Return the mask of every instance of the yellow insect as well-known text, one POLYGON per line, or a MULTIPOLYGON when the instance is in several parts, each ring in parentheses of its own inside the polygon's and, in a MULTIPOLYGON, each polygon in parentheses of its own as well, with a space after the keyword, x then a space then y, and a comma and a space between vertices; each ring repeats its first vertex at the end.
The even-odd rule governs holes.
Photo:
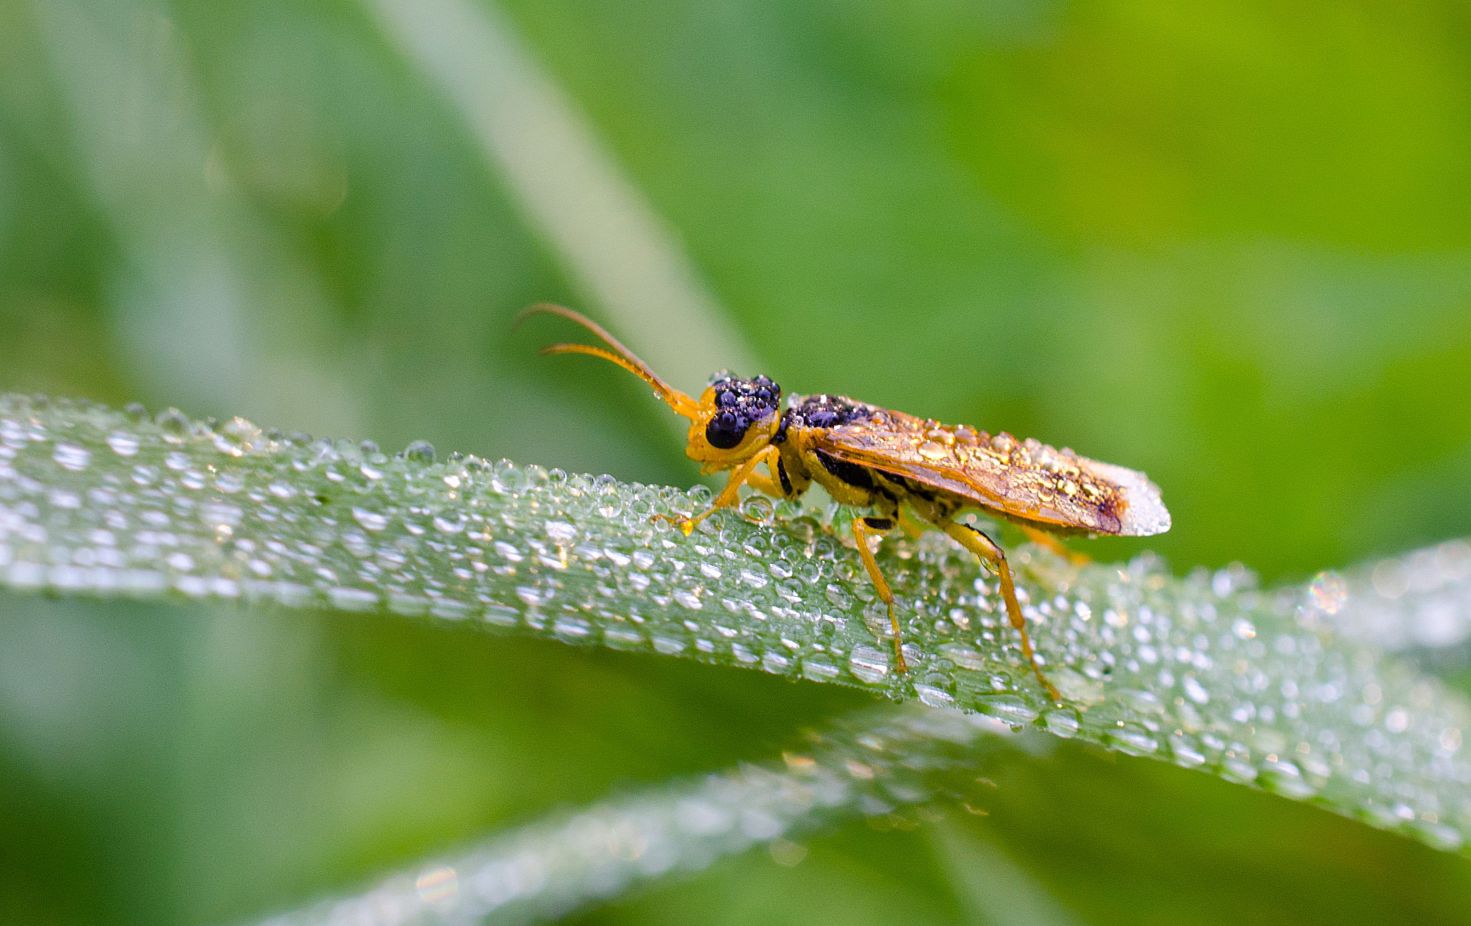
POLYGON ((1010 623, 1020 635, 1022 651, 1036 677, 1055 701, 1060 697, 1036 660, 1005 553, 985 532, 954 519, 963 508, 975 508, 1018 524, 1034 541, 1066 554, 1054 534, 1145 536, 1166 532, 1172 524, 1157 487, 1142 473, 1002 433, 993 435, 966 425, 948 425, 834 395, 790 396, 783 411, 780 386, 763 375, 748 379, 718 373, 697 400, 669 385, 607 331, 572 309, 538 304, 522 314, 554 314, 581 325, 604 342, 605 347, 563 342, 543 348, 542 354, 580 353, 604 359, 642 378, 671 409, 690 421, 686 453, 708 473, 732 470, 727 483, 709 509, 689 518, 664 517, 689 535, 703 519, 737 502, 743 484, 779 498, 796 498, 816 481, 839 503, 873 511, 850 522, 857 550, 880 599, 888 606, 897 671, 907 671, 894 597, 875 560, 869 539, 892 529, 908 514, 942 531, 996 571, 1010 623))

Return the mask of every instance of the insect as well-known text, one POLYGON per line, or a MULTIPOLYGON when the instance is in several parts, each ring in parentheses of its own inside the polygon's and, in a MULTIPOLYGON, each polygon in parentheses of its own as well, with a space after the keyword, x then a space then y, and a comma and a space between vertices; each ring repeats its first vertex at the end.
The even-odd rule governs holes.
POLYGON ((584 354, 607 360, 644 380, 661 400, 690 422, 686 452, 706 474, 730 470, 728 481, 708 509, 685 519, 659 515, 689 535, 702 520, 737 502, 743 485, 779 498, 796 498, 816 482, 841 504, 870 510, 851 520, 851 531, 865 570, 888 610, 897 671, 907 671, 894 597, 873 555, 872 539, 902 525, 909 529, 917 521, 943 532, 996 572, 1010 625, 1019 633, 1023 657, 1053 700, 1061 699, 1038 663, 1016 593, 1011 567, 1001 547, 984 531, 955 519, 962 509, 973 508, 1017 524, 1035 541, 1066 554, 1055 534, 1144 536, 1166 532, 1172 523, 1157 488, 1143 473, 1002 433, 992 435, 967 425, 947 425, 836 395, 790 395, 783 410, 781 387, 764 375, 746 379, 718 373, 697 399, 672 387, 608 332, 576 311, 542 303, 524 312, 556 315, 583 326, 606 346, 559 342, 541 349, 543 354, 584 354))

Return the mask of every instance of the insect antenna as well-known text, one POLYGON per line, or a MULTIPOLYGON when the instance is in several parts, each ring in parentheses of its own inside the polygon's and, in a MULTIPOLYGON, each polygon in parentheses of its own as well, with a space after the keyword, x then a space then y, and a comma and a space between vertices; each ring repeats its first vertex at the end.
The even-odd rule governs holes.
POLYGON ((698 416, 698 403, 687 394, 671 386, 660 377, 642 360, 601 326, 574 310, 556 304, 542 303, 527 307, 516 319, 517 325, 532 314, 551 314, 567 319, 585 328, 605 343, 607 348, 577 343, 555 343, 542 348, 540 354, 547 355, 577 353, 604 359, 636 375, 652 387, 657 395, 677 413, 692 420, 698 416))

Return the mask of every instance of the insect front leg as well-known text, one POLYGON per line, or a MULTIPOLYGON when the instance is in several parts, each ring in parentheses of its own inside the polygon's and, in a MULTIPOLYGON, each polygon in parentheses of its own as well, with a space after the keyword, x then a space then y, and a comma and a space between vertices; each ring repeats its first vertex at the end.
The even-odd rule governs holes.
POLYGON ((895 611, 893 594, 876 561, 869 538, 893 528, 894 521, 890 518, 868 517, 854 517, 850 523, 853 536, 862 561, 876 592, 887 608, 892 631, 896 670, 900 672, 907 672, 907 665, 902 652, 902 635, 895 611))
POLYGON ((781 475, 784 471, 778 447, 770 446, 758 455, 768 471, 764 474, 754 468, 747 479, 747 484, 768 495, 783 499, 793 497, 800 493, 793 488, 790 479, 782 479, 781 475))
POLYGON ((675 525, 688 537, 698 524, 718 510, 735 504, 739 499, 739 490, 742 484, 752 480, 756 467, 765 459, 765 452, 752 456, 733 471, 729 477, 726 485, 716 497, 709 508, 689 518, 679 518, 671 515, 657 514, 653 516, 653 520, 663 520, 675 525))
POLYGON ((976 528, 947 520, 937 525, 948 535, 970 551, 995 568, 999 578, 1002 594, 1011 625, 1020 633, 1023 653, 1036 677, 1054 701, 1061 701, 1059 692, 1045 676, 1036 660, 1035 653, 1026 628, 1026 623, 1017 598, 1011 568, 1003 551, 990 537, 976 528))

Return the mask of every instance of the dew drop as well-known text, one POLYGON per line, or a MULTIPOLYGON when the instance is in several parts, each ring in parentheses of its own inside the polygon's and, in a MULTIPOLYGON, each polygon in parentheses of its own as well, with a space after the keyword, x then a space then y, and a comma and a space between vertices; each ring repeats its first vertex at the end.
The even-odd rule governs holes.
POLYGON ((328 590, 326 594, 328 600, 333 607, 343 610, 352 611, 365 611, 371 609, 378 602, 378 596, 373 592, 368 590, 344 587, 335 587, 328 590))
POLYGON ((117 431, 110 434, 107 438, 107 444, 118 456, 129 457, 136 455, 140 448, 140 441, 135 435, 122 431, 117 431))
POLYGON ((782 654, 775 652, 768 652, 762 655, 760 662, 763 669, 771 674, 785 674, 789 672, 791 667, 791 660, 782 654))
POLYGON ((768 524, 773 520, 775 505, 772 499, 763 495, 752 495, 743 500, 740 505, 740 512, 746 518, 761 524, 768 524))
POLYGON ((361 507, 353 506, 352 513, 354 520, 367 530, 376 532, 385 529, 390 522, 389 516, 384 513, 361 507))
POLYGON ((482 617, 485 622, 496 626, 515 627, 519 621, 519 613, 513 608, 500 604, 488 604, 483 608, 482 617))
POLYGON ((431 523, 435 530, 442 534, 449 535, 459 534, 464 530, 466 523, 466 516, 461 512, 453 511, 439 513, 433 517, 431 523))
POLYGON ((1041 715, 1041 722, 1044 729, 1053 734, 1062 738, 1071 738, 1077 735, 1081 727, 1081 720, 1076 711, 1066 708, 1060 708, 1047 711, 1041 715))
POLYGON ((678 588, 672 592, 672 598, 678 603, 686 608, 693 610, 700 610, 703 606, 703 602, 698 592, 688 588, 678 588))
POLYGON ((157 414, 155 421, 162 431, 166 440, 176 443, 180 442, 191 434, 193 425, 187 417, 176 408, 169 408, 157 414))
POLYGON ((956 704, 954 696, 941 688, 928 684, 917 684, 914 689, 917 697, 923 703, 931 707, 952 707, 956 704))
POLYGON ((770 583, 770 579, 765 575, 748 567, 740 570, 739 575, 740 581, 747 586, 754 589, 763 589, 770 583))
POLYGON ((436 450, 432 443, 420 440, 412 442, 401 451, 400 456, 407 461, 419 464, 431 464, 435 462, 436 456, 436 450))
POLYGON ((75 444, 67 443, 58 443, 55 448, 52 458, 62 467, 72 471, 81 471, 86 469, 91 459, 91 452, 85 448, 75 444))
POLYGON ((1187 768, 1195 768, 1205 765, 1206 757, 1192 737, 1181 734, 1175 734, 1168 739, 1171 752, 1176 762, 1187 768))
POLYGON ((1105 736, 1106 740, 1121 751, 1134 755, 1147 756, 1157 753, 1160 747, 1158 739, 1148 732, 1131 724, 1126 724, 1109 731, 1105 736))
POLYGON ((853 675, 860 680, 869 683, 878 683, 888 677, 890 670, 889 659, 886 653, 868 645, 858 645, 852 649, 849 659, 849 668, 853 675))
POLYGON ((1182 680, 1182 686, 1187 697, 1197 705, 1206 705, 1210 700, 1209 694, 1194 675, 1185 675, 1182 680))
POLYGON ((552 626, 552 632, 564 641, 580 641, 590 638, 593 633, 592 625, 584 619, 565 616, 556 621, 552 626))
POLYGON ((825 594, 828 600, 834 607, 845 611, 851 608, 853 604, 853 595, 842 586, 835 583, 829 583, 825 588, 825 594))
POLYGON ((215 429, 215 445, 217 449, 234 456, 239 456, 245 451, 251 448, 261 435, 260 428, 250 421, 240 417, 233 417, 215 429))
POLYGON ((1038 718, 1039 714, 1038 710, 1021 698, 1013 695, 1001 695, 981 698, 976 705, 981 712, 994 717, 1009 725, 1018 726, 1030 724, 1038 718))
POLYGON ((804 677, 816 681, 829 681, 838 676, 839 672, 838 667, 823 659, 809 658, 802 661, 801 670, 804 677))

